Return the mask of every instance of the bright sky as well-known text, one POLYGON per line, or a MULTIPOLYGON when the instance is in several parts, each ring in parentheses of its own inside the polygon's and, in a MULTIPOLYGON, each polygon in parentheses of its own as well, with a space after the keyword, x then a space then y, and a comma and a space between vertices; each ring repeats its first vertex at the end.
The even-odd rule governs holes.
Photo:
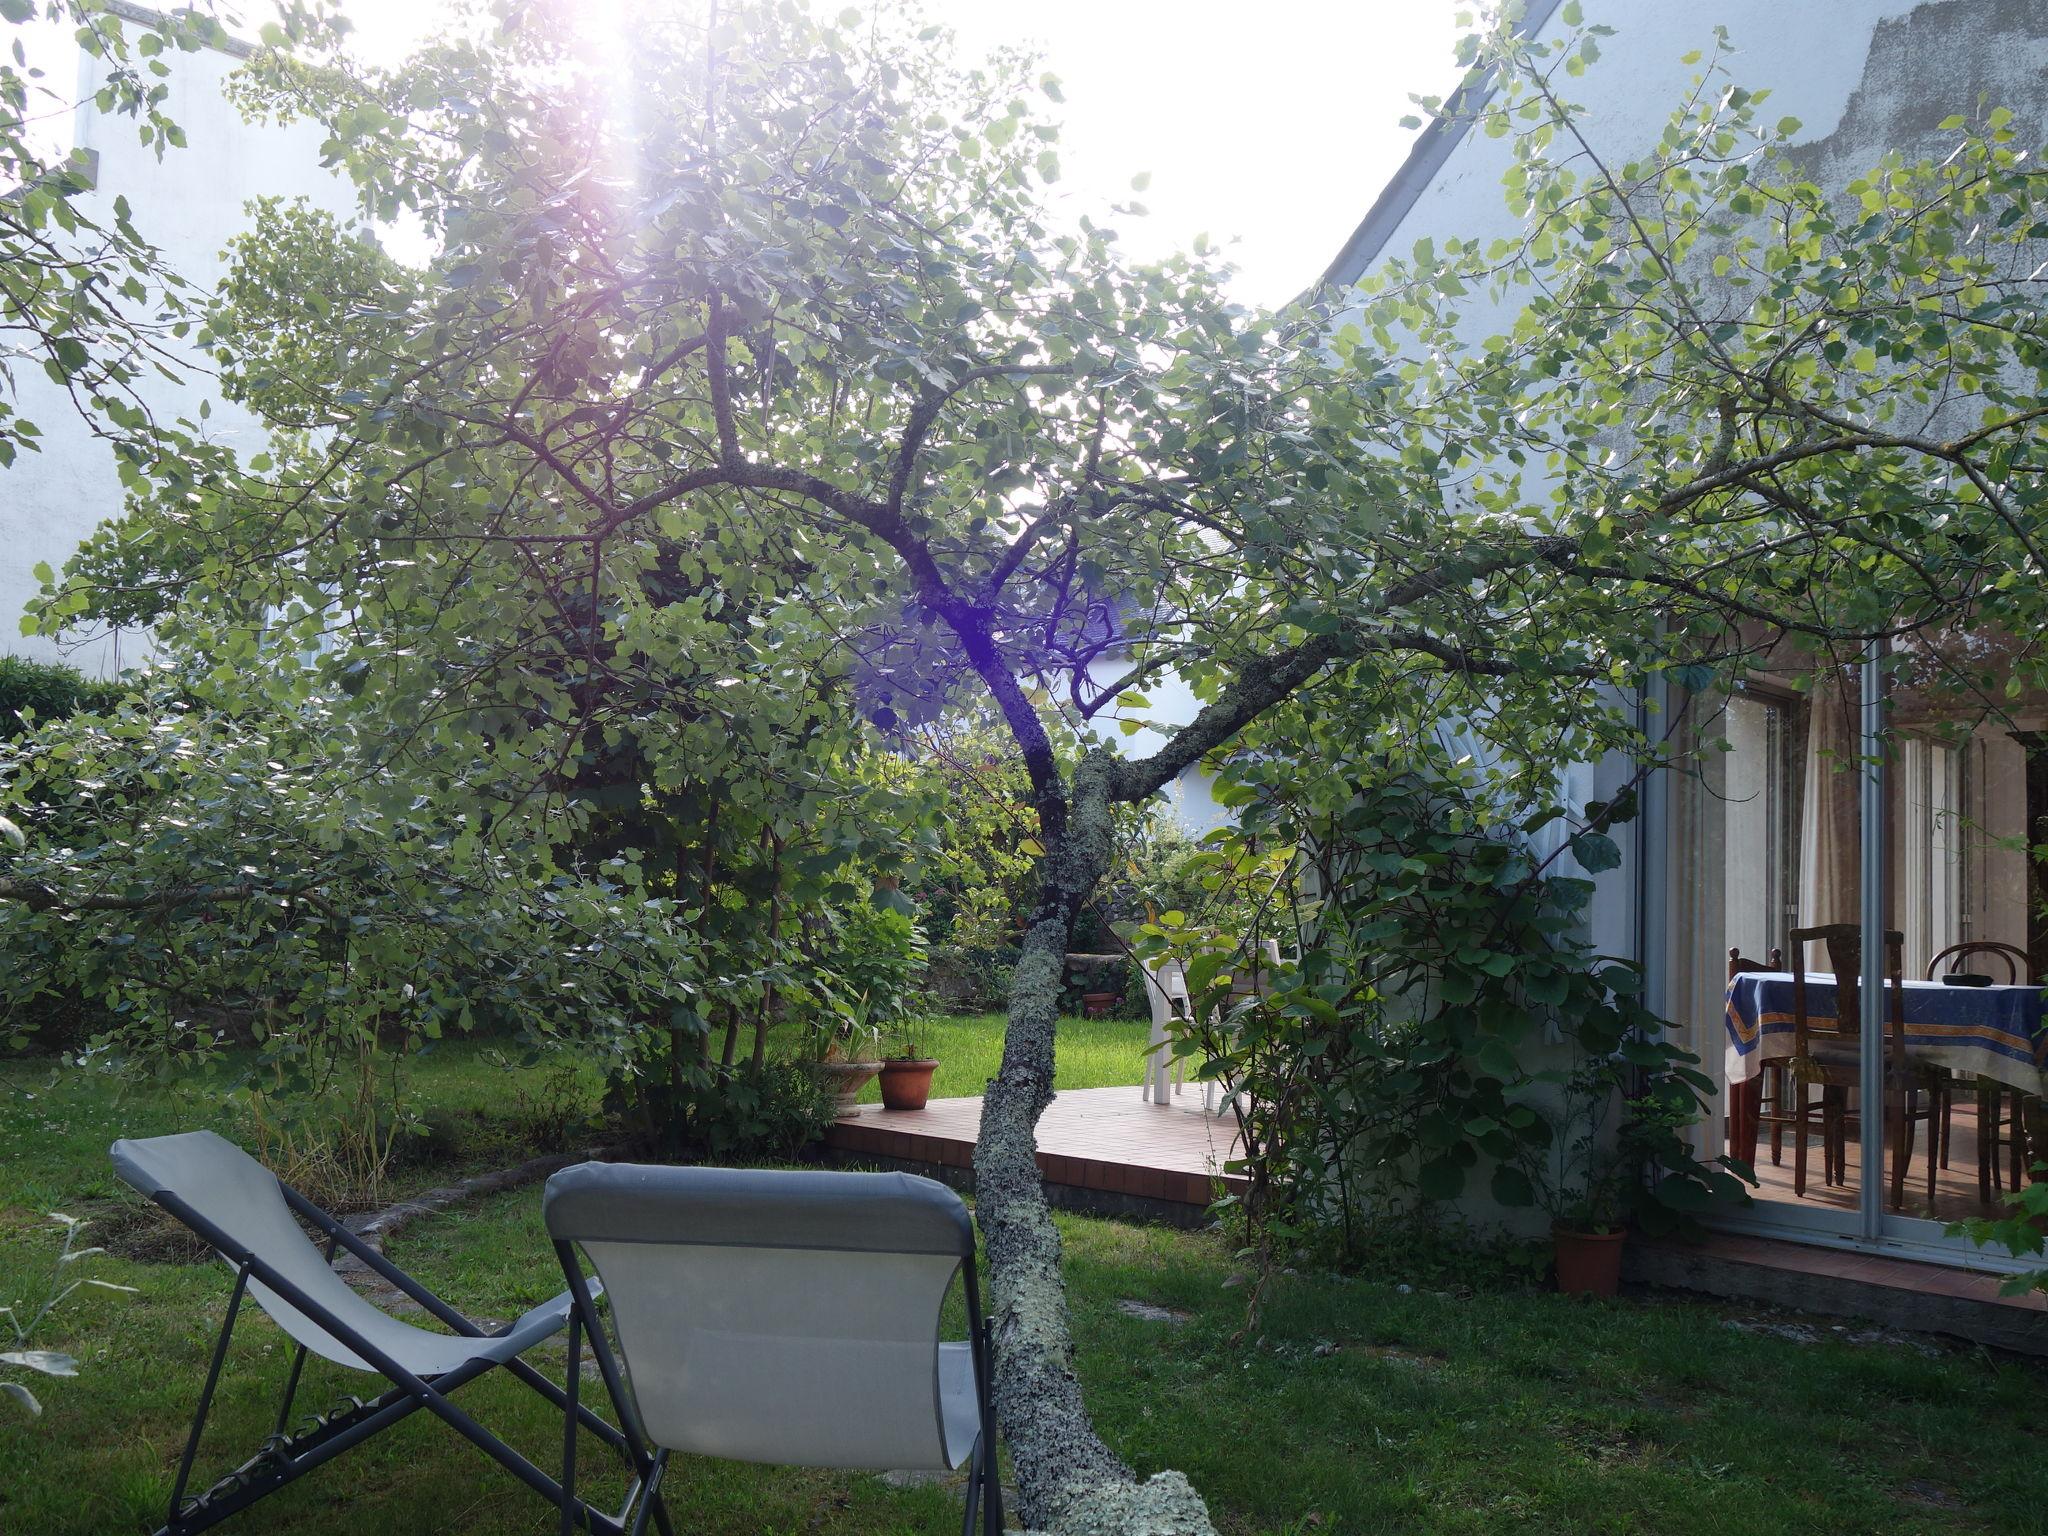
MULTIPOLYGON (((1414 135, 1397 121, 1412 110, 1409 94, 1444 95, 1456 84, 1453 13, 1473 0, 922 0, 927 14, 956 28, 967 60, 1007 43, 1034 45, 1065 90, 1061 196, 1073 213, 1104 214, 1111 203, 1142 201, 1150 217, 1114 220, 1133 255, 1149 257, 1187 246, 1202 233, 1225 246, 1240 270, 1235 296, 1252 303, 1278 304, 1294 296, 1324 269, 1406 153, 1414 135), (1141 195, 1130 184, 1141 171, 1152 177, 1141 195)), ((343 0, 365 54, 384 62, 447 25, 447 0, 343 0)), ((74 77, 66 34, 37 23, 27 36, 60 87, 74 77)), ((632 16, 652 5, 694 0, 578 0, 582 19, 615 18, 630 38, 632 16)), ((263 0, 219 0, 222 15, 238 15, 247 34, 267 10, 263 0)))
MULTIPOLYGON (((1226 243, 1241 271, 1236 296, 1253 303, 1284 303, 1322 272, 1405 154, 1414 135, 1398 126, 1413 93, 1445 95, 1455 83, 1453 12, 1472 0, 924 0, 927 12, 959 31, 963 54, 976 57, 1001 44, 1035 43, 1065 93, 1061 191, 1075 211, 1102 212, 1113 202, 1142 201, 1151 217, 1116 221, 1130 249, 1141 257, 1162 254, 1205 234, 1226 243), (1141 171, 1153 176, 1143 195, 1131 192, 1131 178, 1141 171)), ((345 0, 367 50, 397 49, 436 26, 440 0, 345 0)), ((594 6, 629 18, 646 0, 590 0, 594 6)))

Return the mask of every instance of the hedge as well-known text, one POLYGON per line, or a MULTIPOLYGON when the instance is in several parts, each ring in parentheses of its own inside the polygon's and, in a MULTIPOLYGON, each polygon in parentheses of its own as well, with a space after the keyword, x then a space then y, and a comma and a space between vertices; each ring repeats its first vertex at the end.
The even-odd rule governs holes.
POLYGON ((0 656, 0 740, 11 739, 27 729, 20 711, 31 708, 37 721, 60 718, 79 713, 109 709, 128 692, 128 686, 118 680, 89 679, 75 668, 61 664, 39 662, 16 656, 0 656))

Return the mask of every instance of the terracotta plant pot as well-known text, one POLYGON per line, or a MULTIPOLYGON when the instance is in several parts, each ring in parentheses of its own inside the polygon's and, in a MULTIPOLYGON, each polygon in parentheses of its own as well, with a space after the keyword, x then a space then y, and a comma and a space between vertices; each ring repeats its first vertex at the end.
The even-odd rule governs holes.
POLYGON ((922 1110, 929 1099, 932 1077, 939 1062, 931 1059, 900 1058, 887 1060, 881 1064, 880 1091, 884 1108, 890 1110, 922 1110))
POLYGON ((1557 1285, 1560 1293, 1612 1297, 1618 1292, 1625 1231, 1589 1232, 1558 1225, 1553 1228, 1557 1285))
POLYGON ((860 1091, 881 1069, 881 1064, 873 1061, 827 1061, 819 1064, 820 1075, 834 1099, 835 1112, 838 1118, 849 1118, 858 1114, 857 1097, 860 1091))
POLYGON ((1104 1017, 1112 1011, 1120 999, 1120 994, 1115 992, 1090 992, 1083 995, 1083 1009, 1085 1017, 1094 1018, 1104 1017))

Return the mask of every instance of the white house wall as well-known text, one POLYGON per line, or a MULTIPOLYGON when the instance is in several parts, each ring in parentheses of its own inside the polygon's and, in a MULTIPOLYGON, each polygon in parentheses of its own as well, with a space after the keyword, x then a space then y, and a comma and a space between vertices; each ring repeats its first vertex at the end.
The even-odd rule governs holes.
MULTIPOLYGON (((1802 125, 1794 144, 1820 182, 1847 182, 1894 148, 1911 157, 1945 154, 1953 138, 1937 128, 1944 117, 2004 104, 2035 126, 2048 106, 2048 3, 2038 0, 1722 0, 1683 4, 1646 0, 1582 0, 1585 21, 1612 26, 1596 64, 1565 85, 1586 110, 1584 131, 1601 158, 1622 162, 1648 149, 1686 97, 1700 65, 1682 62, 1694 50, 1711 55, 1717 26, 1727 29, 1732 50, 1723 62, 1735 84, 1771 92, 1763 118, 1795 117, 1802 125)), ((1649 786, 1644 823, 1617 836, 1624 863, 1597 878, 1589 927, 1599 950, 1641 959, 1650 977, 1649 1003, 1667 1015, 1698 1023, 1689 1037, 1716 1048, 1726 940, 1718 761, 1709 762, 1706 787, 1688 778, 1649 786)), ((1453 137, 1440 130, 1425 138, 1328 272, 1331 282, 1354 283, 1387 256, 1405 256, 1424 238, 1490 241, 1519 233, 1501 186, 1513 156, 1509 141, 1474 133, 1453 137)), ((2001 737, 1989 746, 1982 815, 1999 828, 2022 816, 2018 749, 2001 737)), ((1629 764, 1613 759, 1568 773, 1566 791, 1577 798, 1606 798, 1628 778, 1629 764)), ((1461 334, 1475 343, 1509 328, 1513 307, 1476 296, 1462 318, 1461 334)), ((1502 1211, 1476 1192, 1458 1205, 1472 1221, 1535 1229, 1531 1213, 1502 1211)), ((2025 878, 2017 857, 1981 861, 1979 880, 2002 891, 2025 878)), ((1528 11, 1545 36, 1564 31, 1558 0, 1529 0, 1528 11)), ((1700 1130, 1702 1149, 1718 1143, 1717 1113, 1700 1130)), ((1644 722, 1657 735, 1667 722, 1652 716, 1644 722)))
MULTIPOLYGON (((1687 95, 1701 64, 1682 62, 1694 50, 1711 55, 1717 26, 1726 29, 1732 49, 1724 64, 1735 83, 1772 92, 1763 115, 1771 122, 1790 115, 1803 124, 1794 142, 1821 180, 1847 181, 1894 147, 1908 155, 1946 152, 1943 117, 2008 104, 2027 122, 2039 123, 2048 97, 2048 5, 2035 0, 1801 0, 1717 0, 1691 5, 1633 0, 1583 0, 1584 20, 1616 29, 1601 41, 1601 59, 1567 87, 1586 109, 1583 131, 1602 159, 1619 162, 1646 151, 1687 95)), ((1422 238, 1488 241, 1514 236, 1521 227, 1503 200, 1502 178, 1513 162, 1510 141, 1470 132, 1458 140, 1406 207, 1376 207, 1330 273, 1337 281, 1356 281, 1387 255, 1406 255, 1422 238)), ((1664 827, 1649 829, 1659 854, 1652 871, 1643 870, 1638 839, 1623 837, 1624 865, 1598 879, 1592 919, 1594 943, 1608 953, 1637 954, 1638 891, 1646 878, 1661 878, 1664 827)), ((1508 328, 1511 306, 1491 306, 1480 296, 1467 308, 1460 330, 1474 342, 1508 328)), ((1625 779, 1628 765, 1610 761, 1595 768, 1592 795, 1604 798, 1625 779)), ((1552 4, 1541 26, 1546 37, 1563 32, 1562 7, 1552 4)), ((1386 201, 1398 205, 1399 183, 1386 201)))

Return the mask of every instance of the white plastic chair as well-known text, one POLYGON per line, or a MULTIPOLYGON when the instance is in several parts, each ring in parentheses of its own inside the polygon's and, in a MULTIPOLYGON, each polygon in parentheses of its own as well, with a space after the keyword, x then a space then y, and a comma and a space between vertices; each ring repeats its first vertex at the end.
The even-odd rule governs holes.
POLYGON ((1172 1053, 1170 1025, 1192 1017, 1185 968, 1179 960, 1166 960, 1156 967, 1143 967, 1151 1013, 1151 1023, 1141 1096, 1142 1102, 1169 1103, 1169 1078, 1176 1093, 1184 1083, 1184 1058, 1172 1053))
MULTIPOLYGON (((1003 1527, 989 1378, 989 1333, 980 1311, 971 1222, 959 1197, 940 1183, 908 1174, 759 1170, 588 1163, 554 1174, 546 1188, 543 1213, 573 1295, 567 1380, 572 1411, 578 1389, 580 1345, 586 1337, 646 1479, 629 1531, 640 1536, 651 1517, 668 1530, 659 1488, 672 1451, 773 1464, 842 1468, 955 1470, 972 1461, 963 1531, 998 1536, 1003 1527), (963 1278, 970 1338, 948 1343, 939 1337, 941 1307, 956 1274, 963 1278), (578 1259, 578 1248, 601 1277, 610 1305, 618 1353, 607 1342, 578 1259)), ((563 1533, 573 1530, 574 1419, 565 1422, 563 1533)))
MULTIPOLYGON (((1235 1097, 1235 1091, 1228 1083, 1214 1075, 1204 1077, 1204 1113, 1217 1114, 1224 1108, 1229 1108, 1235 1097), (1219 1084, 1222 1090, 1219 1108, 1219 1084)), ((1268 974, 1278 968, 1282 961, 1278 939, 1266 938, 1260 944, 1262 964, 1268 974)), ((1219 1026, 1226 1034, 1235 1032, 1236 1025, 1227 1012, 1219 1020, 1219 1026)), ((1263 987, 1263 978, 1255 976, 1254 984, 1263 987)))

